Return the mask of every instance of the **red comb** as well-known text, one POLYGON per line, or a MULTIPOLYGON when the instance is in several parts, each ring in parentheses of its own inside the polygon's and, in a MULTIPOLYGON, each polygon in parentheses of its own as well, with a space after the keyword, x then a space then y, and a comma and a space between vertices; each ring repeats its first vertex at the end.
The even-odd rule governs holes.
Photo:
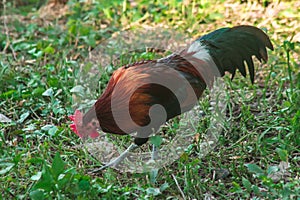
POLYGON ((70 125, 70 129, 77 135, 81 138, 83 137, 78 131, 77 126, 80 126, 82 123, 82 117, 83 117, 82 113, 78 110, 76 110, 74 114, 75 115, 71 115, 70 114, 69 119, 75 123, 71 124, 70 125))

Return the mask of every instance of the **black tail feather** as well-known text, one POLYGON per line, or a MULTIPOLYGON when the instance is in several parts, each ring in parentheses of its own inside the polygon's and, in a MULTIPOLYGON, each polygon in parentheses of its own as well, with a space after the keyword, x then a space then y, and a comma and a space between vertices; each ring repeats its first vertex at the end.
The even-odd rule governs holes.
POLYGON ((266 48, 273 50, 272 44, 268 36, 261 30, 257 28, 252 26, 243 25, 230 28, 222 28, 201 37, 197 40, 206 45, 209 52, 220 71, 221 75, 224 75, 226 70, 232 74, 232 79, 234 76, 237 68, 245 78, 246 76, 246 68, 245 64, 247 65, 250 76, 251 82, 254 83, 254 66, 252 56, 255 56, 260 62, 264 61, 267 62, 268 56, 266 48))

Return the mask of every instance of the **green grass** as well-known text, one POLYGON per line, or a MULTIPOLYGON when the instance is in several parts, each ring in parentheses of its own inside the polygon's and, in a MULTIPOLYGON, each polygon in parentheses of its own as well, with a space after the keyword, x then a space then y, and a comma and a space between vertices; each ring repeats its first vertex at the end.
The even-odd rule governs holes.
MULTIPOLYGON (((299 26, 300 10, 298 1, 275 2, 265 8, 267 1, 262 5, 256 2, 242 3, 227 0, 223 1, 187 1, 188 3, 170 0, 165 2, 159 1, 149 4, 145 1, 140 1, 136 4, 125 1, 115 1, 108 3, 83 4, 70 0, 68 13, 58 19, 42 21, 35 12, 25 17, 7 12, 6 28, 2 22, 0 37, 0 113, 10 118, 12 122, 0 123, 0 192, 3 199, 122 199, 202 199, 206 196, 215 197, 219 199, 295 199, 300 198, 300 84, 299 39, 292 37, 300 31, 299 26), (220 27, 237 25, 247 24, 266 28, 275 48, 269 55, 268 63, 260 66, 256 63, 256 82, 252 86, 249 79, 244 79, 239 73, 232 82, 229 76, 224 77, 226 88, 227 117, 224 130, 215 149, 203 158, 199 158, 199 148, 196 143, 190 145, 187 151, 174 163, 159 170, 157 174, 146 173, 142 174, 119 173, 111 168, 93 175, 88 173, 101 164, 81 146, 82 142, 69 128, 70 121, 67 116, 74 112, 74 101, 71 90, 77 84, 80 67, 91 50, 114 33, 122 30, 133 29, 142 25, 163 26, 194 38, 220 27), (220 170, 229 172, 228 176, 217 178, 221 175, 220 170), (282 167, 288 163, 289 169, 282 167), (270 176, 275 173, 279 177, 270 176), (272 11, 278 14, 271 15, 272 11)), ((114 68, 106 68, 99 79, 98 89, 93 95, 99 94, 103 91, 114 68)), ((143 53, 127 57, 123 55, 124 62, 141 58, 147 59, 157 55, 143 53)), ((205 118, 200 124, 199 131, 205 132, 206 124, 205 118)), ((9 12, 16 10, 12 5, 7 4, 9 12)), ((31 9, 26 8, 14 13, 23 13, 31 9)))

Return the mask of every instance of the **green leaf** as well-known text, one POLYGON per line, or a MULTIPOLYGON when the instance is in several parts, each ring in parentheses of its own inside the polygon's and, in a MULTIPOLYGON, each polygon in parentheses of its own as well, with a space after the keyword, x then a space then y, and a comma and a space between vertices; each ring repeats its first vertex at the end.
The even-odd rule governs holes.
POLYGON ((73 87, 70 91, 72 93, 76 93, 82 96, 84 96, 85 92, 85 88, 80 85, 77 85, 73 87))
POLYGON ((245 165, 248 169, 248 171, 257 175, 261 175, 264 174, 264 170, 261 169, 258 165, 254 164, 245 164, 245 165))
POLYGON ((65 187, 67 187, 67 186, 71 181, 72 183, 72 181, 74 177, 72 173, 67 173, 65 174, 61 174, 63 175, 59 176, 58 185, 59 188, 61 189, 65 187))
POLYGON ((0 122, 3 123, 7 123, 12 122, 12 120, 4 115, 0 113, 0 122))
POLYGON ((40 179, 42 175, 42 172, 36 172, 38 173, 30 177, 32 178, 29 179, 36 181, 40 179))
POLYGON ((20 119, 16 122, 20 123, 23 123, 25 120, 30 114, 30 112, 27 112, 23 113, 20 117, 20 119))
POLYGON ((294 50, 295 48, 295 44, 292 42, 285 40, 284 42, 284 46, 285 50, 294 50))
POLYGON ((90 189, 90 182, 88 180, 82 179, 84 180, 80 180, 78 184, 78 186, 80 189, 81 190, 86 191, 90 189))
POLYGON ((0 175, 2 175, 10 171, 15 165, 12 163, 5 163, 5 164, 7 167, 1 170, 0 171, 0 175))
POLYGON ((160 136, 156 135, 155 136, 151 136, 150 139, 151 144, 153 144, 157 147, 159 147, 162 143, 162 138, 160 136))
POLYGON ((44 91, 42 95, 45 96, 53 96, 54 92, 52 88, 47 89, 45 92, 44 91))
POLYGON ((43 55, 43 51, 38 51, 38 52, 33 54, 34 56, 38 58, 42 56, 43 55))
POLYGON ((52 176, 51 172, 49 168, 45 163, 43 166, 42 175, 38 182, 35 184, 34 189, 42 189, 49 192, 51 191, 54 185, 53 177, 52 176))
POLYGON ((48 133, 50 136, 54 136, 55 134, 58 130, 59 129, 55 126, 51 127, 48 132, 48 133))
POLYGON ((37 96, 41 95, 44 91, 44 88, 40 87, 36 88, 32 91, 33 96, 34 95, 37 96))
POLYGON ((49 46, 47 46, 43 51, 44 53, 49 54, 54 54, 55 53, 55 49, 53 47, 49 46))
POLYGON ((41 130, 46 131, 50 131, 48 130, 54 126, 55 125, 46 124, 48 125, 46 125, 42 127, 41 126, 41 130))
POLYGON ((185 162, 188 161, 188 157, 189 159, 188 154, 189 153, 183 152, 181 156, 180 155, 180 160, 181 162, 185 162))
POLYGON ((44 161, 44 159, 39 157, 34 157, 32 158, 27 160, 26 163, 31 163, 36 164, 45 162, 44 161))
POLYGON ((35 53, 37 49, 35 47, 27 51, 29 54, 34 54, 35 53))
MULTIPOLYGON (((300 122, 299 124, 300 118, 300 110, 298 110, 292 119, 292 128, 295 135, 295 141, 299 141, 300 135, 300 122)), ((299 79, 299 85, 300 83, 300 77, 299 79)), ((298 142, 297 144, 299 144, 298 142)))
POLYGON ((242 193, 243 191, 240 185, 236 182, 232 182, 233 188, 232 187, 231 192, 238 193, 242 193))
POLYGON ((158 174, 158 169, 152 169, 150 172, 150 181, 153 185, 154 184, 156 183, 156 179, 158 174))
POLYGON ((49 135, 54 136, 55 134, 58 130, 58 128, 56 126, 52 125, 48 125, 50 124, 43 126, 41 129, 41 130, 46 131, 49 135))
POLYGON ((280 148, 276 148, 276 152, 277 152, 279 156, 281 161, 283 161, 287 162, 288 160, 288 154, 287 150, 282 149, 280 148))
POLYGON ((9 98, 16 95, 17 94, 17 90, 10 90, 6 92, 5 92, 0 95, 1 98, 9 98))
POLYGON ((261 195, 261 192, 258 186, 254 185, 253 184, 252 189, 254 193, 254 194, 259 195, 261 195))
POLYGON ((166 181, 165 183, 161 185, 159 189, 160 189, 161 192, 165 191, 168 187, 169 189, 169 185, 166 181))
POLYGON ((156 196, 160 194, 161 193, 159 189, 160 188, 154 188, 150 187, 149 189, 148 187, 146 191, 148 195, 151 195, 156 196))
POLYGON ((267 173, 269 175, 279 171, 279 167, 277 166, 270 166, 269 168, 268 166, 267 173))
POLYGON ((88 45, 94 47, 96 45, 95 36, 94 34, 90 34, 89 36, 82 37, 88 45))
POLYGON ((252 188, 250 187, 252 186, 251 182, 247 179, 243 177, 242 178, 242 182, 244 187, 246 188, 248 192, 251 192, 252 188))
POLYGON ((53 160, 52 165, 52 173, 55 180, 57 180, 59 175, 64 171, 65 163, 61 158, 60 154, 57 152, 53 160))
POLYGON ((18 153, 14 156, 13 161, 15 164, 16 166, 18 164, 21 159, 22 155, 21 153, 18 153))
POLYGON ((52 78, 48 78, 48 85, 51 87, 59 87, 59 79, 55 77, 50 77, 52 78))
POLYGON ((39 190, 35 190, 30 192, 30 196, 32 200, 40 200, 45 199, 43 191, 39 190))

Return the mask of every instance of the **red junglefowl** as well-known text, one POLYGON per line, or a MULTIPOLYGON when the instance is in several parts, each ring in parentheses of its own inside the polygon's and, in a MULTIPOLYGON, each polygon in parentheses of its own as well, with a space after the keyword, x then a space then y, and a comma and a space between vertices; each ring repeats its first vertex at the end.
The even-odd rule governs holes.
POLYGON ((87 113, 83 115, 80 111, 76 111, 72 119, 76 123, 71 125, 73 131, 82 138, 91 137, 93 138, 98 136, 98 129, 108 133, 123 135, 131 133, 134 138, 134 143, 116 159, 105 165, 101 169, 111 166, 116 166, 128 156, 128 152, 146 143, 150 135, 154 132, 158 130, 160 126, 170 119, 193 108, 207 86, 210 87, 216 77, 220 77, 224 75, 226 71, 230 72, 233 78, 237 68, 245 78, 246 74, 245 64, 247 64, 252 84, 254 81, 254 65, 251 56, 255 56, 258 60, 267 62, 268 58, 266 47, 273 50, 273 46, 268 37, 263 31, 255 27, 242 25, 231 28, 222 28, 201 37, 196 40, 186 48, 178 53, 174 53, 166 57, 156 60, 144 61, 124 66, 116 70, 109 81, 106 90, 87 113))

